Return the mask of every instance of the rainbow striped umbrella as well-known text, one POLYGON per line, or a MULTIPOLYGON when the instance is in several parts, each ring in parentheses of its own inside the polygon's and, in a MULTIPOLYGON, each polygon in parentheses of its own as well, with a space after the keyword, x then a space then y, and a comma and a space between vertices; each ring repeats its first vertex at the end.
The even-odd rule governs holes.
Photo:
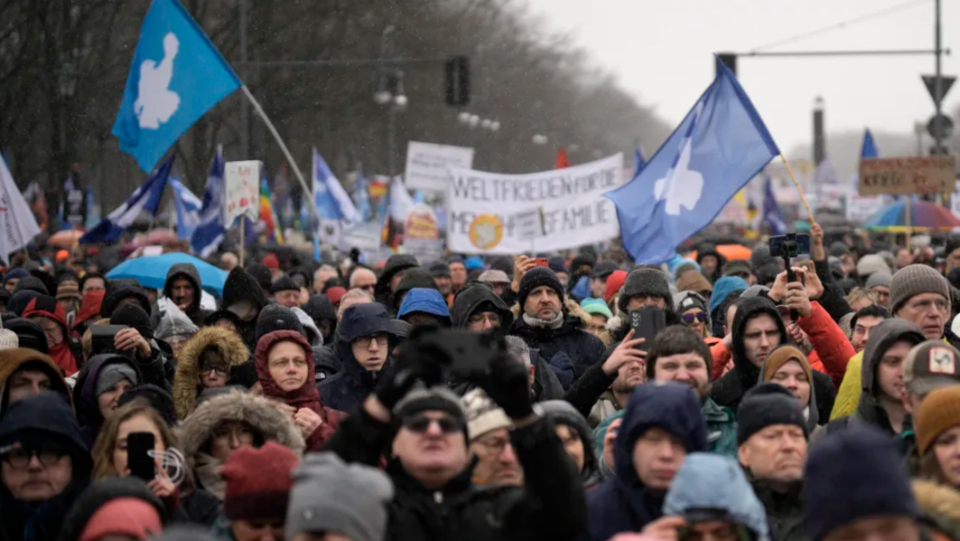
POLYGON ((907 199, 903 198, 877 212, 864 223, 863 227, 870 229, 901 229, 909 226, 915 229, 940 230, 949 230, 960 226, 960 220, 946 208, 935 203, 917 200, 910 202, 910 223, 908 224, 906 219, 907 209, 907 199))

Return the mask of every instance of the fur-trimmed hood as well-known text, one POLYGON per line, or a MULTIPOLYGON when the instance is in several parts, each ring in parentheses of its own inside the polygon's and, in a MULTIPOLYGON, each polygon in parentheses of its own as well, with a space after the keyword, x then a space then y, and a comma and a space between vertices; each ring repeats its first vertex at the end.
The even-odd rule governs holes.
MULTIPOLYGON (((562 309, 566 316, 565 320, 569 321, 571 317, 576 319, 578 324, 577 328, 586 330, 592 322, 592 317, 575 301, 569 297, 565 299, 562 309)), ((517 303, 510 308, 515 320, 520 320, 522 316, 522 307, 517 303)))
POLYGON ((248 361, 248 351, 240 337, 230 330, 220 327, 203 327, 186 343, 179 357, 178 364, 173 383, 172 394, 178 417, 183 420, 194 410, 197 396, 200 391, 199 387, 201 354, 210 349, 216 350, 224 368, 229 372, 231 368, 248 361))
POLYGON ((960 492, 953 488, 931 481, 918 479, 911 482, 912 491, 917 501, 922 516, 939 530, 953 539, 957 539, 960 534, 960 492))
POLYGON ((191 469, 195 467, 197 456, 212 437, 218 426, 225 421, 239 421, 248 424, 267 441, 275 441, 291 449, 299 456, 303 453, 305 446, 304 440, 293 420, 271 400, 238 391, 234 391, 204 402, 185 418, 177 429, 177 433, 181 449, 191 469))
POLYGON ((51 380, 51 390, 62 393, 73 409, 73 399, 71 391, 66 383, 61 370, 48 355, 27 348, 16 348, 0 352, 0 409, 0 416, 6 408, 8 400, 7 393, 7 381, 11 375, 26 364, 31 363, 38 368, 43 370, 51 380))

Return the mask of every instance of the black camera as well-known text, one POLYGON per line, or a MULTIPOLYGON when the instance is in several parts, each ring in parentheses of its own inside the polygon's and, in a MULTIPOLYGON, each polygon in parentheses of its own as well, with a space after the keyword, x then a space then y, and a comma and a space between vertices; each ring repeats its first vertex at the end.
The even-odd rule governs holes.
POLYGON ((792 233, 784 235, 770 237, 769 242, 770 253, 771 257, 780 258, 793 258, 802 255, 806 255, 810 253, 810 236, 807 234, 800 234, 792 233))

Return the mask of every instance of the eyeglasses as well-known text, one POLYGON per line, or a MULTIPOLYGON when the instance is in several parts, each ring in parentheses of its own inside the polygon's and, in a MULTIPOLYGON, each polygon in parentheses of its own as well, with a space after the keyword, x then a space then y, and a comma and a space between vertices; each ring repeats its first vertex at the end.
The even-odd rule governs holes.
POLYGON ((694 319, 702 323, 706 322, 707 316, 705 312, 698 312, 694 314, 685 314, 681 315, 681 319, 685 325, 690 325, 694 323, 694 319))
POLYGON ((227 375, 228 371, 226 368, 218 366, 204 366, 200 368, 201 375, 211 375, 215 373, 222 375, 227 375))
POLYGON ((368 348, 372 341, 376 340, 378 347, 385 348, 388 344, 388 339, 387 335, 383 334, 377 335, 357 338, 353 343, 357 345, 361 348, 368 348))
POLYGON ((424 414, 420 414, 403 420, 403 426, 409 431, 420 434, 425 433, 429 428, 432 423, 436 423, 443 434, 450 434, 462 431, 463 427, 459 421, 449 416, 445 416, 435 419, 431 418, 424 414))
POLYGON ((494 325, 500 325, 502 321, 501 315, 490 312, 476 313, 469 317, 468 322, 469 324, 473 324, 489 322, 494 325))
POLYGON ((33 456, 37 457, 43 467, 49 467, 55 464, 64 456, 68 454, 66 450, 51 448, 25 449, 23 448, 16 448, 2 454, 2 460, 14 468, 27 468, 33 456))
POLYGON ((945 312, 949 309, 949 304, 946 300, 940 299, 934 300, 922 300, 907 304, 910 309, 922 312, 928 312, 934 306, 938 312, 945 312))

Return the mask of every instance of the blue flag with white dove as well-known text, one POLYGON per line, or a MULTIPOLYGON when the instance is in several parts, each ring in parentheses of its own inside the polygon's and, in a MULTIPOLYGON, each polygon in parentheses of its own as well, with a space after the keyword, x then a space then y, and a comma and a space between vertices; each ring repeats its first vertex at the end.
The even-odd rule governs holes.
POLYGON ((165 189, 175 156, 171 155, 168 159, 159 166, 148 178, 144 184, 137 188, 125 202, 83 235, 79 240, 79 244, 106 243, 114 243, 118 241, 123 232, 131 227, 142 210, 155 215, 160 204, 165 189))
POLYGON ((661 147, 640 174, 628 183, 605 195, 615 203, 624 246, 638 264, 652 264, 664 262, 674 256, 679 245, 711 223, 728 201, 780 151, 748 97, 728 68, 717 59, 717 76, 674 132, 661 147))
POLYGON ((205 258, 212 254, 221 244, 225 235, 224 217, 225 195, 225 181, 224 176, 225 162, 221 150, 217 150, 207 182, 199 215, 199 221, 191 233, 190 240, 194 253, 205 258))
POLYGON ((154 0, 145 16, 128 77, 122 102, 111 132, 120 139, 120 148, 135 157, 141 169, 149 172, 176 140, 213 106, 242 86, 242 82, 193 18, 177 0, 154 0))
POLYGON ((177 236, 181 239, 190 239, 194 230, 200 222, 200 212, 202 208, 202 201, 194 194, 177 178, 171 178, 168 182, 173 190, 173 200, 175 209, 177 236))

